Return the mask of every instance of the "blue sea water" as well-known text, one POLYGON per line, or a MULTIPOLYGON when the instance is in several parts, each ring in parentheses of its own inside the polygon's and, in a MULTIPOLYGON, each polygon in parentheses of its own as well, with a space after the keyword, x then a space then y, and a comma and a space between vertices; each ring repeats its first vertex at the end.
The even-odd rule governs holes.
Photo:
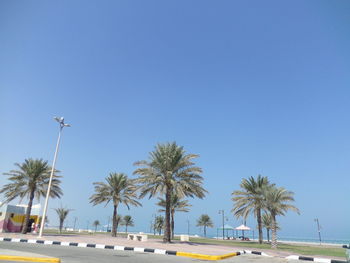
MULTIPOLYGON (((318 244, 320 243, 319 239, 315 238, 311 238, 289 237, 282 237, 278 236, 278 240, 282 241, 301 242, 313 243, 318 244)), ((328 239, 330 238, 321 239, 321 243, 337 244, 342 245, 349 245, 350 243, 350 236, 349 239, 328 239)), ((251 239, 256 239, 259 237, 256 235, 252 236, 252 235, 247 233, 246 232, 245 237, 249 237, 251 239)), ((222 236, 220 237, 219 235, 219 239, 223 237, 222 236)), ((216 237, 212 236, 210 237, 214 238, 216 237)), ((270 235, 270 240, 271 238, 271 233, 270 235)), ((265 235, 264 238, 266 238, 265 235)))
MULTIPOLYGON (((282 241, 286 241, 301 242, 306 242, 315 243, 319 244, 319 239, 311 238, 305 238, 287 237, 279 237, 278 239, 282 241)), ((350 243, 350 239, 322 239, 321 242, 323 243, 338 244, 343 245, 348 244, 350 243)))

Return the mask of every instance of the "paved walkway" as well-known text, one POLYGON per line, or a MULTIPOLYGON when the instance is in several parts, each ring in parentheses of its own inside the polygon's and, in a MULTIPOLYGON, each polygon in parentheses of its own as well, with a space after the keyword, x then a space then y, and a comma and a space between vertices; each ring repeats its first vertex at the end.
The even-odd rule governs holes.
MULTIPOLYGON (((67 235, 45 234, 42 238, 43 240, 60 241, 67 242, 90 243, 97 244, 116 245, 134 247, 154 248, 159 249, 179 251, 185 252, 205 254, 212 255, 218 255, 230 253, 240 251, 245 249, 252 250, 248 248, 227 246, 204 244, 199 243, 185 242, 175 241, 169 244, 165 243, 158 239, 148 239, 148 241, 144 242, 128 240, 124 237, 112 237, 109 235, 95 233, 97 234, 85 235, 67 235)), ((25 235, 17 233, 0 233, 1 238, 2 237, 20 238, 27 239, 39 239, 38 235, 34 234, 27 234, 25 235)))
MULTIPOLYGON (((45 234, 42 238, 42 240, 58 241, 67 242, 90 243, 94 244, 115 245, 134 247, 149 248, 169 250, 186 252, 210 255, 221 255, 244 250, 258 250, 272 256, 277 257, 284 258, 290 255, 290 253, 284 251, 264 249, 254 249, 247 247, 238 247, 198 243, 174 241, 173 243, 167 244, 158 239, 149 239, 145 242, 127 240, 126 237, 112 237, 109 235, 95 233, 97 234, 85 235, 73 235, 45 234)), ((27 234, 25 235, 17 233, 0 233, 0 237, 31 239, 40 239, 37 234, 27 234)), ((330 257, 322 256, 322 258, 333 258, 335 257, 330 257)))

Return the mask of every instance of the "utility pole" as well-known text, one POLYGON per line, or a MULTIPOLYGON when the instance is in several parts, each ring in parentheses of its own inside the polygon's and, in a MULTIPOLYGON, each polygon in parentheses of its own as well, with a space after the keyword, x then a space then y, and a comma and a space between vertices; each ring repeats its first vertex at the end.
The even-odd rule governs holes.
POLYGON ((224 210, 219 210, 219 214, 222 214, 222 226, 223 236, 223 241, 224 239, 224 235, 225 237, 224 232, 224 228, 225 230, 224 225, 225 218, 224 214, 224 210))
POLYGON ((318 218, 314 219, 314 220, 317 224, 318 233, 319 235, 319 241, 321 246, 321 227, 320 227, 318 218))
POLYGON ((188 219, 187 220, 187 228, 188 226, 187 232, 189 236, 190 230, 190 223, 188 219))
POLYGON ((55 117, 54 118, 59 124, 60 125, 58 138, 57 140, 56 147, 54 155, 53 164, 51 170, 46 196, 42 218, 40 227, 39 236, 41 239, 43 233, 46 217, 47 211, 51 188, 53 178, 55 170, 55 166, 57 158, 59 147, 60 143, 61 133, 64 127, 70 127, 70 125, 65 123, 64 122, 64 117, 59 117, 61 118, 55 117))
POLYGON ((108 218, 107 231, 106 231, 107 233, 109 229, 110 219, 110 215, 108 218))
POLYGON ((156 234, 156 214, 153 214, 152 217, 154 217, 154 222, 153 227, 154 237, 156 234))
POLYGON ((77 217, 75 217, 74 222, 73 231, 75 231, 76 221, 77 221, 77 217))

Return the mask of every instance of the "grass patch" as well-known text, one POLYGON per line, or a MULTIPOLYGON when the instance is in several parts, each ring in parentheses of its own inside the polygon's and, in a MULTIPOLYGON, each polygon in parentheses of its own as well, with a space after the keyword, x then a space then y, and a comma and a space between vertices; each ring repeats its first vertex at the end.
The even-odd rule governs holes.
MULTIPOLYGON (((277 250, 286 251, 292 254, 299 255, 309 255, 326 256, 341 257, 345 258, 345 249, 336 247, 317 246, 305 245, 290 244, 280 243, 278 246, 277 250)), ((190 242, 200 243, 220 245, 230 246, 234 247, 238 247, 253 248, 258 250, 261 249, 271 249, 271 245, 266 243, 260 244, 258 242, 250 241, 244 241, 246 242, 231 240, 220 240, 201 238, 190 238, 190 242)))

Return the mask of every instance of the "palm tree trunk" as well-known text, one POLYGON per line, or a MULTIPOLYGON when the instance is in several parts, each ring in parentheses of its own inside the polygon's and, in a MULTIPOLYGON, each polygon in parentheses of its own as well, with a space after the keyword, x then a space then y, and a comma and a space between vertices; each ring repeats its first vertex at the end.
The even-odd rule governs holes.
POLYGON ((261 213, 261 209, 258 209, 257 212, 257 220, 258 224, 259 238, 259 244, 262 244, 263 242, 263 237, 262 224, 261 213))
POLYGON ((128 226, 126 223, 126 234, 128 231, 127 230, 128 226))
POLYGON ((270 230, 269 228, 265 229, 267 230, 267 236, 268 242, 270 242, 269 237, 269 231, 270 233, 269 229, 270 230))
POLYGON ((116 232, 117 224, 116 220, 117 212, 117 205, 114 205, 113 215, 112 224, 112 237, 116 237, 116 232))
POLYGON ((206 226, 204 224, 204 237, 206 237, 206 226))
POLYGON ((59 226, 59 232, 61 235, 62 231, 63 225, 63 220, 60 219, 59 226))
POLYGON ((165 217, 166 225, 163 240, 163 242, 170 243, 171 241, 171 235, 170 218, 170 210, 171 194, 171 190, 169 185, 167 185, 166 188, 166 213, 165 217))
POLYGON ((171 236, 173 240, 174 238, 174 211, 171 211, 171 236))
POLYGON ((278 248, 277 247, 277 241, 276 224, 276 218, 275 214, 273 214, 271 213, 272 222, 272 226, 271 230, 272 232, 272 236, 271 247, 274 249, 278 248))
POLYGON ((28 206, 27 206, 25 218, 24 223, 22 230, 22 234, 26 234, 27 232, 28 225, 30 217, 31 211, 32 206, 34 197, 35 189, 34 187, 30 193, 30 196, 28 206))

